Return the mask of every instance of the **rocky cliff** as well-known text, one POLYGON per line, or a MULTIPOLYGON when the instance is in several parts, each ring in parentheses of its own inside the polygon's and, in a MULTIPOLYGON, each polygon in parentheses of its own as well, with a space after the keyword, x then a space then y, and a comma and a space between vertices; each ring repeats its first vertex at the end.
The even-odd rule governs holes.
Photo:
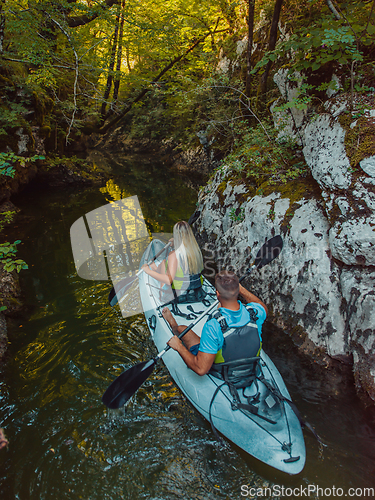
MULTIPOLYGON (((229 169, 222 167, 199 194, 199 208, 201 215, 195 225, 209 260, 216 261, 218 268, 233 267, 240 275, 249 262, 249 248, 253 257, 265 240, 276 234, 283 235, 284 247, 278 259, 251 276, 246 284, 270 306, 272 320, 290 334, 301 348, 328 366, 332 359, 353 363, 353 370, 358 391, 375 401, 375 114, 373 98, 364 102, 359 116, 349 112, 345 97, 332 97, 326 101, 322 112, 317 114, 294 109, 286 110, 283 122, 288 122, 289 130, 284 127, 280 134, 293 134, 299 141, 312 176, 274 188, 271 192, 254 194, 245 184, 231 178, 229 169)), ((283 76, 279 74, 274 78, 285 100, 293 94, 283 76)), ((274 120, 280 120, 280 114, 274 120)))

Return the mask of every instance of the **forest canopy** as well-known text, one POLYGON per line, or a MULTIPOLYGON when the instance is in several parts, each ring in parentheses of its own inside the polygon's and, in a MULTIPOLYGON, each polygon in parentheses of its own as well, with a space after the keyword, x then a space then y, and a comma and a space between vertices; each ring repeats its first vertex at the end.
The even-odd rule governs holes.
POLYGON ((296 105, 304 106, 332 86, 332 74, 347 75, 342 80, 342 92, 371 92, 374 80, 374 44, 375 24, 374 1, 356 1, 312 0, 302 3, 295 0, 203 0, 199 1, 163 0, 46 1, 0 0, 0 85, 2 90, 0 124, 0 141, 3 151, 6 145, 13 151, 12 134, 21 127, 32 135, 34 126, 44 138, 47 150, 59 150, 82 133, 104 133, 130 120, 139 133, 152 125, 152 129, 165 136, 174 135, 177 140, 192 141, 201 128, 214 127, 223 132, 223 155, 235 138, 237 124, 254 125, 254 115, 264 116, 275 97, 272 72, 281 67, 288 69, 292 78, 298 72, 303 80, 302 93, 296 105), (222 129, 230 127, 230 134, 222 129))

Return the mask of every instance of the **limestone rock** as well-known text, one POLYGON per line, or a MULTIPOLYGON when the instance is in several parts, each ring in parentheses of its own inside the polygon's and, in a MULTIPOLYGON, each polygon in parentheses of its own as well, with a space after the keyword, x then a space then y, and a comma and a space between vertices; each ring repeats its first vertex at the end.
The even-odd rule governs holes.
POLYGON ((330 114, 323 114, 306 126, 304 132, 304 146, 303 151, 305 159, 311 170, 312 175, 323 188, 330 189, 348 189, 351 183, 350 163, 345 151, 344 139, 345 137, 345 131, 338 122, 333 122, 330 114))
MULTIPOLYGON (((202 214, 197 223, 197 230, 209 258, 207 263, 214 276, 214 268, 232 268, 240 275, 244 273, 251 259, 265 241, 276 234, 283 234, 284 247, 279 257, 246 280, 245 284, 269 306, 273 321, 290 334, 305 351, 327 363, 330 358, 343 359, 349 357, 354 360, 353 369, 358 391, 366 394, 375 402, 375 295, 374 291, 375 271, 375 157, 363 158, 359 164, 363 174, 358 170, 353 173, 346 150, 345 138, 347 132, 337 120, 348 107, 344 98, 335 97, 326 103, 324 113, 308 121, 306 116, 292 123, 291 133, 302 138, 304 155, 313 177, 320 187, 321 195, 308 193, 286 196, 287 189, 278 191, 277 185, 271 194, 250 196, 248 187, 232 179, 229 169, 222 166, 199 196, 199 208, 202 214)), ((285 99, 293 98, 290 88, 282 89, 284 73, 277 83, 285 99)))
POLYGON ((375 177, 375 156, 371 156, 370 158, 367 158, 359 162, 360 166, 365 173, 372 177, 375 177))

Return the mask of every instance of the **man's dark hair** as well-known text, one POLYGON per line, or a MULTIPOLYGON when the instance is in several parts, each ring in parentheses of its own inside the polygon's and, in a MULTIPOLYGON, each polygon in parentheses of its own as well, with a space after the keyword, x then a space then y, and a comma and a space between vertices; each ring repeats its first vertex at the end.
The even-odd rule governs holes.
POLYGON ((239 292, 239 280, 237 276, 234 272, 230 271, 223 270, 216 274, 215 281, 215 286, 221 297, 226 300, 230 300, 237 299, 239 292))

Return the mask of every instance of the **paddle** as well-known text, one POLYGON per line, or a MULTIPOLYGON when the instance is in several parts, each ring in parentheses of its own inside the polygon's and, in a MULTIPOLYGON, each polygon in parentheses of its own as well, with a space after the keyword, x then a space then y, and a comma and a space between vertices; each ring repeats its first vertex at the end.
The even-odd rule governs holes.
MULTIPOLYGON (((171 348, 168 344, 156 357, 148 361, 142 362, 126 370, 112 382, 105 392, 102 397, 102 401, 109 409, 116 409, 122 407, 135 393, 152 372, 158 360, 171 348)), ((267 241, 260 249, 253 264, 247 271, 245 275, 240 278, 240 282, 255 268, 259 269, 273 260, 278 256, 282 248, 283 244, 281 236, 277 236, 267 241)), ((184 330, 179 336, 180 339, 200 321, 204 317, 215 308, 217 307, 218 301, 216 301, 192 323, 184 329, 184 330)))
MULTIPOLYGON (((123 279, 118 282, 116 286, 117 293, 114 286, 109 293, 108 299, 110 306, 114 307, 134 282, 143 271, 143 269, 141 269, 133 276, 128 277, 123 279)), ((147 263, 147 265, 151 265, 170 245, 171 247, 171 242, 168 242, 154 257, 152 260, 147 263)), ((191 225, 199 218, 201 211, 196 211, 189 219, 188 224, 191 225)))
MULTIPOLYGON (((110 306, 114 307, 134 282, 143 271, 141 268, 135 275, 123 279, 118 282, 116 286, 117 290, 117 293, 114 286, 109 293, 108 299, 110 306)), ((159 256, 171 246, 171 242, 168 242, 153 258, 152 260, 147 263, 147 265, 151 265, 159 256)))

